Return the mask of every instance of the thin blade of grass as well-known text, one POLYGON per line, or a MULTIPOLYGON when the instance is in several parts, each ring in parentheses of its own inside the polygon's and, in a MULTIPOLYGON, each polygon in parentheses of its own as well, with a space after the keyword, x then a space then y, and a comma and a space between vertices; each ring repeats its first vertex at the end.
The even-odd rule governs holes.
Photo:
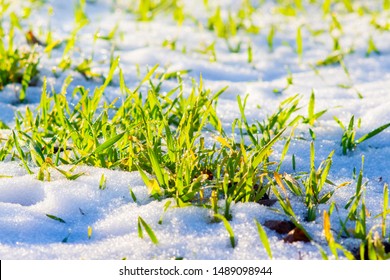
POLYGON ((67 178, 69 180, 75 180, 86 173, 83 173, 85 172, 73 174, 71 173, 54 166, 54 168, 67 178))
POLYGON ((93 152, 86 156, 81 158, 77 161, 74 163, 77 164, 94 154, 99 154, 108 148, 112 146, 122 138, 125 134, 125 132, 119 134, 114 136, 103 143, 96 148, 93 152))
POLYGON ((133 199, 133 202, 137 203, 137 199, 132 189, 129 189, 130 194, 132 199, 133 199))
POLYGON ((25 168, 29 174, 33 174, 33 173, 29 167, 25 158, 25 155, 21 148, 17 137, 16 136, 15 132, 13 130, 13 138, 15 145, 16 148, 19 154, 20 158, 21 159, 23 164, 25 168))
POLYGON ((165 213, 166 213, 170 206, 172 202, 173 201, 169 200, 164 204, 163 212, 158 223, 159 224, 161 225, 163 222, 163 218, 165 213))
POLYGON ((390 127, 390 123, 388 123, 366 134, 362 137, 355 141, 357 142, 354 143, 359 144, 373 137, 381 132, 387 128, 390 127))
POLYGON ((143 227, 151 240, 153 244, 158 244, 158 240, 154 232, 150 226, 139 216, 138 219, 138 229, 139 237, 142 238, 143 238, 142 227, 143 227))
POLYGON ((255 157, 252 163, 252 167, 257 168, 259 164, 263 161, 270 151, 271 147, 275 144, 275 142, 279 139, 286 129, 287 128, 283 128, 280 132, 265 145, 255 157))
POLYGON ((148 189, 148 193, 152 196, 159 195, 157 196, 161 196, 163 193, 159 185, 155 179, 149 179, 145 172, 138 166, 136 166, 144 182, 148 189))
POLYGON ((327 178, 329 174, 332 164, 332 159, 334 152, 333 150, 329 155, 326 161, 326 164, 324 169, 321 175, 320 180, 320 184, 318 188, 318 191, 320 191, 325 184, 327 180, 327 178))
POLYGON ((266 233, 264 229, 260 223, 255 219, 255 221, 257 228, 259 236, 260 239, 270 259, 272 259, 273 258, 272 253, 270 246, 270 244, 266 233))
POLYGON ((142 79, 141 84, 145 83, 146 81, 150 80, 151 77, 155 71, 159 66, 157 63, 145 76, 143 80, 142 79))
POLYGON ((59 222, 62 223, 66 223, 64 220, 56 216, 48 214, 46 214, 47 217, 54 220, 59 222))
MULTIPOLYGON (((315 94, 313 89, 310 97, 310 99, 308 109, 308 113, 309 123, 313 118, 314 114, 315 98, 315 94)), ((310 123, 311 125, 313 124, 311 123, 310 123)))
POLYGON ((214 218, 218 219, 222 221, 229 235, 230 243, 233 249, 234 247, 235 249, 236 243, 234 233, 232 228, 229 222, 228 221, 223 215, 219 214, 214 214, 214 218))
POLYGON ((299 26, 297 30, 296 37, 296 44, 297 52, 299 59, 302 59, 303 52, 302 33, 301 28, 302 30, 302 26, 299 26))
POLYGON ((280 161, 276 170, 276 172, 280 172, 279 171, 283 162, 288 151, 290 146, 291 140, 293 138, 295 129, 296 129, 296 126, 294 126, 291 131, 290 135, 286 141, 285 145, 284 145, 282 153, 280 159, 280 161))

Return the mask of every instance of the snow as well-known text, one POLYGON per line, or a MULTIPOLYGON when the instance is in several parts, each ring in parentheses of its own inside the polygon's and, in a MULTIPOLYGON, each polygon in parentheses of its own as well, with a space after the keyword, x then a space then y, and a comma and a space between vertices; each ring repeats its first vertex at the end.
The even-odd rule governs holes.
MULTIPOLYGON (((160 15, 152 23, 140 23, 122 10, 111 10, 111 0, 98 0, 93 4, 87 4, 87 11, 91 23, 80 31, 75 55, 80 60, 95 51, 95 60, 94 71, 107 73, 111 47, 110 43, 99 40, 93 46, 91 37, 99 29, 102 34, 107 34, 117 22, 124 40, 118 40, 115 53, 121 57, 120 63, 129 86, 137 85, 145 71, 156 64, 169 71, 191 70, 183 81, 189 84, 201 74, 207 88, 216 90, 229 86, 218 102, 218 113, 228 131, 228 126, 239 114, 235 96, 249 94, 246 111, 249 121, 261 119, 274 112, 282 100, 299 92, 302 108, 300 113, 304 114, 313 89, 316 95, 316 111, 328 109, 313 129, 316 134, 316 164, 325 159, 331 151, 336 150, 330 178, 337 184, 352 181, 350 185, 336 190, 332 200, 338 205, 345 205, 356 190, 352 177, 353 169, 360 170, 362 156, 364 155, 364 180, 368 182, 365 190, 366 206, 371 215, 367 222, 369 229, 380 224, 380 219, 373 217, 382 212, 383 184, 390 181, 390 129, 359 145, 353 153, 342 155, 340 144, 342 132, 332 116, 336 116, 346 124, 352 115, 363 120, 357 135, 362 135, 390 121, 390 79, 390 34, 377 31, 370 26, 368 16, 340 16, 343 26, 342 46, 346 48, 353 45, 356 51, 345 58, 350 77, 338 66, 318 67, 320 75, 316 75, 309 65, 323 59, 330 53, 332 41, 327 32, 314 40, 303 28, 303 57, 301 63, 294 49, 296 29, 302 23, 313 28, 328 28, 317 9, 298 19, 285 22, 271 13, 274 1, 268 1, 260 10, 255 22, 267 27, 270 22, 281 22, 280 29, 275 33, 274 51, 270 52, 266 43, 267 29, 258 35, 238 34, 237 41, 242 40, 242 51, 234 54, 229 52, 224 41, 209 31, 201 29, 189 20, 179 26, 170 18, 160 15), (217 62, 210 62, 208 56, 195 51, 216 40, 217 62), (370 34, 381 53, 365 56, 370 34), (275 94, 272 90, 285 88, 288 70, 292 72, 294 84, 281 94, 275 94), (248 39, 252 40, 254 62, 248 64, 246 51, 248 39), (177 51, 163 48, 162 44, 165 39, 176 40, 177 51), (339 84, 353 85, 351 89, 340 88, 339 84), (358 89, 365 98, 359 99, 354 88, 358 89), (138 63, 141 75, 136 74, 138 63), (184 48, 188 51, 184 54, 180 51, 184 48)), ((204 259, 269 259, 258 235, 255 220, 261 223, 272 219, 287 220, 287 217, 257 203, 233 203, 231 224, 238 245, 233 249, 230 245, 229 236, 223 224, 213 222, 211 210, 194 206, 181 208, 171 207, 165 212, 164 207, 169 199, 157 201, 149 197, 147 190, 139 174, 78 165, 75 171, 84 175, 72 181, 53 171, 51 181, 38 181, 35 174, 29 175, 18 161, 0 163, 0 196, 0 259, 7 259, 204 259), (147 236, 143 239, 138 237, 137 221, 140 216, 149 224, 160 242, 155 246, 147 236), (98 189, 102 173, 107 179, 106 190, 98 189), (65 224, 49 218, 47 214, 62 218, 65 224), (92 235, 88 238, 88 227, 92 227, 92 235)), ((37 27, 48 28, 47 6, 53 6, 55 14, 49 20, 56 37, 63 38, 71 31, 73 22, 73 6, 64 1, 52 0, 42 6, 30 19, 37 27)), ((322 259, 315 243, 296 242, 291 244, 283 241, 283 236, 266 228, 274 259, 322 259)), ((281 170, 292 173, 291 158, 295 154, 298 171, 308 171, 310 164, 310 137, 307 126, 299 126, 296 134, 307 140, 294 140, 281 170)), ((40 70, 42 75, 47 75, 50 86, 59 91, 65 78, 71 74, 75 79, 69 89, 80 84, 93 89, 98 83, 85 80, 80 74, 69 71, 55 78, 50 69, 60 61, 62 53, 61 49, 52 51, 52 57, 42 56, 40 70)), ((302 219, 306 208, 298 198, 291 197, 294 209, 302 223, 318 244, 328 251, 323 232, 322 211, 329 209, 330 204, 320 205, 317 221, 308 223, 302 219)), ((12 127, 16 110, 25 110, 26 105, 17 105, 16 93, 21 85, 7 85, 0 95, 0 119, 12 127)), ((206 14, 199 1, 186 0, 185 9, 206 24, 206 14)), ((27 101, 30 108, 36 107, 39 101, 40 85, 28 88, 27 101)), ((107 89, 106 96, 111 99, 119 95, 119 85, 115 82, 107 89)), ((225 11, 241 1, 208 1, 221 5, 225 11)), ((331 223, 338 230, 338 216, 334 215, 331 223)), ((275 155, 280 155, 283 147, 281 143, 276 146, 275 155)), ((345 245, 357 244, 355 239, 346 238, 345 245)), ((340 206, 339 215, 345 218, 347 212, 340 206)), ((23 42, 21 34, 18 41, 23 42)))

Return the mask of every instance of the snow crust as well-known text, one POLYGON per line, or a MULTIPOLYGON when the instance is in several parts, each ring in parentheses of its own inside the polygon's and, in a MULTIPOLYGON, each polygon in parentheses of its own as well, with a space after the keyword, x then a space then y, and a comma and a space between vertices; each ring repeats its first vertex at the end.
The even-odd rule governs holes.
MULTIPOLYGON (((107 72, 110 53, 110 43, 99 41, 92 46, 92 37, 98 28, 102 34, 107 34, 117 22, 124 39, 119 41, 115 54, 121 57, 121 65, 129 85, 136 85, 140 78, 137 74, 137 63, 142 73, 156 64, 168 71, 191 70, 185 80, 188 84, 202 74, 206 87, 217 90, 229 85, 228 89, 220 98, 217 111, 226 128, 240 115, 235 96, 249 94, 246 111, 248 120, 260 120, 275 111, 282 100, 299 92, 301 98, 302 114, 306 114, 306 109, 312 90, 316 92, 316 111, 328 109, 313 129, 317 137, 315 142, 317 163, 325 159, 331 151, 336 150, 330 178, 337 184, 352 180, 353 168, 360 169, 362 154, 365 158, 364 174, 367 185, 365 191, 367 208, 371 216, 367 221, 370 228, 381 223, 379 218, 373 218, 382 211, 383 184, 390 181, 390 129, 358 146, 357 151, 343 156, 340 145, 342 131, 332 116, 336 116, 346 124, 352 115, 363 120, 357 136, 362 135, 390 121, 390 44, 390 33, 382 33, 370 27, 368 16, 341 16, 344 33, 342 45, 347 46, 353 43, 356 51, 346 57, 345 61, 350 73, 350 79, 339 65, 319 68, 319 76, 308 66, 327 56, 331 49, 331 38, 326 33, 314 39, 303 29, 303 57, 301 62, 295 52, 296 27, 303 23, 314 28, 326 28, 319 10, 310 11, 307 15, 283 24, 275 35, 274 51, 270 53, 266 41, 267 29, 252 37, 254 62, 248 64, 246 49, 249 36, 241 32, 235 40, 243 42, 242 52, 230 54, 225 42, 206 30, 201 30, 189 20, 180 27, 170 18, 160 16, 152 23, 140 23, 131 15, 111 8, 111 1, 99 0, 94 4, 87 4, 87 10, 91 23, 80 32, 77 46, 81 49, 80 60, 95 50, 95 61, 103 61, 94 68, 103 73, 107 72), (216 40, 217 62, 210 62, 207 56, 199 54, 196 50, 216 40), (366 56, 367 43, 371 35, 381 53, 366 56), (293 74, 294 84, 281 94, 275 94, 272 90, 285 88, 288 69, 293 74), (176 40, 177 50, 170 50, 162 47, 163 40, 176 40), (365 98, 359 99, 354 89, 358 89, 365 98), (350 89, 341 88, 339 84, 353 85, 350 89), (188 49, 186 55, 181 52, 182 48, 188 49)), ((75 170, 86 174, 71 182, 53 170, 51 182, 37 180, 35 175, 28 175, 19 162, 1 162, 0 175, 11 176, 0 178, 0 259, 164 259, 268 259, 267 253, 259 239, 254 219, 262 223, 268 219, 288 219, 272 211, 268 207, 253 203, 232 205, 232 225, 237 241, 236 249, 231 248, 228 234, 223 223, 212 223, 210 210, 198 207, 170 208, 164 213, 164 206, 168 199, 157 201, 150 198, 139 174, 82 166, 75 170), (160 242, 156 246, 146 237, 142 239, 138 237, 137 225, 138 217, 142 217, 152 228, 160 242), (107 188, 100 191, 98 183, 103 173, 107 179, 107 188), (47 214, 62 218, 65 224, 48 218, 47 214), (92 227, 92 236, 88 239, 88 227, 92 227), (131 197, 130 190, 136 195, 136 201, 131 197)), ((55 14, 50 20, 56 36, 65 38, 73 27, 73 6, 67 1, 48 1, 31 19, 37 26, 48 27, 47 6, 53 6, 55 14)), ((287 244, 280 235, 266 228, 274 258, 279 259, 320 259, 321 255, 315 244, 299 242, 287 244)), ((52 58, 41 57, 41 75, 47 75, 50 86, 59 91, 65 78, 70 74, 75 77, 71 87, 81 84, 92 89, 98 84, 84 79, 79 73, 68 71, 55 78, 50 69, 59 62, 63 51, 54 49, 52 58)), ((292 173, 291 156, 296 155, 297 170, 309 171, 309 153, 310 137, 307 127, 301 126, 296 133, 306 140, 294 140, 282 169, 292 173)), ((27 105, 16 105, 18 85, 9 85, 0 93, 0 119, 12 126, 15 111, 24 110, 27 105)), ((326 251, 327 246, 322 231, 322 218, 320 214, 315 222, 300 221, 326 251)), ((267 1, 255 20, 261 27, 279 19, 272 13, 273 1, 267 1)), ((332 199, 336 204, 344 206, 355 192, 355 183, 335 191, 332 199)), ((199 1, 187 1, 183 2, 187 10, 206 23, 207 19, 199 1)), ((27 95, 28 107, 33 108, 39 101, 40 87, 29 87, 27 95)), ((107 90, 106 96, 113 99, 119 95, 119 84, 114 82, 107 90)), ((214 1, 227 11, 241 1, 214 1)), ((301 201, 292 197, 295 213, 304 213, 305 209, 301 201)), ((283 143, 276 145, 275 154, 281 154, 283 143)), ((329 209, 329 203, 318 208, 320 212, 329 209)), ((337 228, 338 218, 335 214, 331 222, 337 228)), ((356 244, 355 239, 345 239, 346 244, 356 244)), ((345 218, 347 212, 341 208, 339 215, 345 218)))

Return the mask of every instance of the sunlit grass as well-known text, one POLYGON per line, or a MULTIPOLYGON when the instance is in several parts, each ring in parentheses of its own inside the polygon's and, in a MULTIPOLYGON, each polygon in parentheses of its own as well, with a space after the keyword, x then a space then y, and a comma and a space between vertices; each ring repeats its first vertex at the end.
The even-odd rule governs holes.
MULTIPOLYGON (((112 48, 109 61, 110 68, 105 76, 94 70, 94 52, 77 63, 74 55, 78 53, 79 35, 90 23, 86 10, 88 0, 75 1, 73 29, 65 39, 54 40, 54 31, 49 26, 45 36, 36 36, 36 31, 27 30, 23 24, 36 7, 43 5, 45 1, 32 1, 22 16, 8 12, 9 2, 1 0, 1 16, 10 22, 7 31, 1 24, 0 41, 0 91, 8 84, 20 83, 19 101, 26 101, 28 88, 38 77, 42 81, 40 102, 36 108, 16 113, 15 124, 11 129, 1 122, 1 128, 12 130, 10 136, 0 142, 0 161, 14 160, 20 162, 27 172, 42 181, 50 181, 52 172, 58 172, 68 180, 76 180, 85 174, 76 170, 78 166, 83 165, 128 171, 138 171, 151 197, 158 200, 167 199, 158 225, 163 224, 165 214, 170 207, 203 207, 209 209, 213 222, 222 222, 227 232, 232 250, 237 246, 238 238, 235 234, 231 207, 236 203, 255 203, 275 197, 280 209, 269 209, 286 217, 313 243, 319 242, 305 227, 305 222, 317 222, 322 216, 325 241, 333 258, 358 258, 340 244, 345 236, 360 239, 359 258, 386 259, 390 255, 385 252, 383 242, 389 238, 386 221, 388 214, 388 185, 383 187, 383 211, 379 214, 381 235, 367 226, 368 213, 362 167, 355 183, 355 191, 346 205, 337 205, 329 203, 339 188, 352 184, 347 182, 336 185, 331 180, 331 167, 336 150, 323 159, 318 158, 315 151, 316 137, 314 130, 328 110, 315 111, 316 95, 312 90, 307 107, 301 104, 302 94, 286 95, 274 112, 260 120, 247 118, 248 96, 237 95, 238 118, 228 125, 223 125, 217 113, 218 101, 227 88, 212 91, 204 85, 202 75, 185 84, 183 77, 191 73, 190 69, 168 72, 158 65, 149 66, 144 76, 140 76, 142 66, 137 66, 140 82, 132 87, 127 85, 119 57, 115 56, 116 39, 122 35, 120 22, 104 35, 98 29, 93 37, 93 46, 99 39, 109 43, 112 48), (94 89, 73 83, 71 75, 66 78, 59 92, 48 88, 47 79, 39 76, 38 66, 43 53, 50 58, 54 51, 62 53, 61 58, 53 72, 57 77, 76 71, 85 79, 95 82, 98 86, 94 89), (295 154, 291 156, 293 173, 282 173, 282 165, 295 138, 295 129, 308 128, 312 139, 308 146, 310 153, 308 170, 296 170, 295 154), (329 220, 343 207, 349 214, 336 225, 342 230, 336 235, 329 220), (118 80, 121 98, 110 100, 105 96, 107 88, 118 80), (23 49, 13 43, 16 31, 25 35, 28 48, 23 49), (306 211, 303 217, 295 211, 295 203, 301 203, 306 211), (274 151, 276 144, 282 144, 283 149, 278 158, 274 151), (330 210, 320 213, 319 207, 330 204, 330 210), (212 135, 205 144, 205 134, 212 135), (70 92, 70 84, 75 90, 70 92), (354 228, 346 227, 352 223, 354 228)), ((225 9, 208 1, 202 1, 206 12, 203 21, 189 15, 183 2, 174 0, 150 0, 142 1, 113 1, 113 7, 125 5, 125 11, 141 22, 148 23, 165 16, 173 19, 174 24, 181 26, 188 21, 212 35, 213 41, 203 41, 192 48, 179 49, 178 38, 163 40, 160 47, 187 55, 197 54, 212 63, 218 63, 220 44, 232 55, 244 53, 245 61, 255 68, 258 59, 256 36, 263 36, 265 48, 272 54, 285 34, 276 21, 264 26, 257 24, 255 17, 263 2, 255 5, 249 0, 240 1, 238 10, 225 9)), ((314 39, 318 36, 325 36, 332 42, 327 56, 311 65, 318 75, 324 67, 341 67, 350 83, 339 88, 355 88, 345 60, 356 51, 354 46, 342 45, 345 30, 342 16, 354 13, 371 17, 371 27, 382 32, 390 31, 390 24, 378 20, 376 11, 372 11, 363 4, 347 0, 305 1, 280 1, 274 3, 274 12, 285 21, 304 15, 308 7, 315 6, 322 10, 326 29, 314 30, 307 23, 296 26, 288 44, 301 65, 307 65, 305 39, 314 39)), ((360 144, 386 130, 390 124, 385 124, 356 139, 358 125, 353 115, 347 126, 335 117, 342 130, 341 151, 344 155, 354 152, 360 144)), ((153 244, 158 244, 159 240, 152 228, 142 217, 137 217, 138 236, 143 239, 146 233, 153 244)), ((255 221, 257 232, 269 258, 273 257, 266 231, 259 222, 255 221)), ((292 72, 288 68, 285 87, 273 91, 283 97, 295 83, 292 72)), ((366 56, 382 55, 371 34, 367 43, 366 56)), ((107 191, 107 178, 103 173, 96 187, 101 191, 107 191)), ((52 220, 65 223, 63 219, 50 214, 45 215, 52 220)), ((385 0, 380 6, 385 10, 390 9, 390 1, 385 0)), ((324 259, 331 257, 317 244, 324 259)), ((88 240, 92 238, 92 226, 87 227, 88 240)), ((130 188, 131 199, 137 203, 136 196, 130 188)))

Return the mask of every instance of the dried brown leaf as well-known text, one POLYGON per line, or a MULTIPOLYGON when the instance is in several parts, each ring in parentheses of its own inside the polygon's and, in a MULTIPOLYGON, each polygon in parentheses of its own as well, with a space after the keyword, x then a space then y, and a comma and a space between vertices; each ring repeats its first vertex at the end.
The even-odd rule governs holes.
POLYGON ((256 202, 260 204, 260 205, 269 206, 269 207, 273 205, 277 202, 277 199, 261 199, 256 202))
POLYGON ((294 228, 296 229, 291 230, 283 240, 286 242, 291 243, 301 241, 306 242, 310 242, 310 240, 302 230, 298 228, 294 228))
POLYGON ((286 234, 293 230, 295 227, 295 225, 290 221, 269 220, 268 220, 266 222, 265 220, 264 226, 265 226, 270 229, 275 231, 280 234, 286 234))

